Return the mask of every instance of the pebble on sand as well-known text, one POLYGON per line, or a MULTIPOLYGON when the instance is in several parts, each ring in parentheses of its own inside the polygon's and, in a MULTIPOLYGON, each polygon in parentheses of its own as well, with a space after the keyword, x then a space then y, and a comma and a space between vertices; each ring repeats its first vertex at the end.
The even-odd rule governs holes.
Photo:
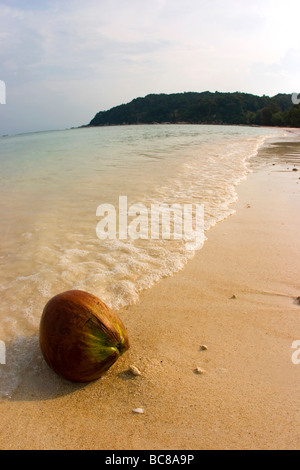
POLYGON ((139 376, 141 375, 141 371, 136 367, 132 365, 129 368, 130 372, 135 376, 139 376))
POLYGON ((208 349, 209 348, 205 345, 201 345, 200 347, 200 351, 207 351, 208 349))
POLYGON ((237 297, 234 293, 231 298, 232 299, 237 299, 237 297))
POLYGON ((197 367, 194 371, 194 372, 199 375, 203 375, 207 372, 205 370, 199 367, 197 367))
POLYGON ((144 410, 141 408, 135 408, 137 409, 133 409, 132 412, 136 414, 144 414, 144 410))
POLYGON ((296 303, 300 305, 300 296, 296 298, 295 301, 296 303))

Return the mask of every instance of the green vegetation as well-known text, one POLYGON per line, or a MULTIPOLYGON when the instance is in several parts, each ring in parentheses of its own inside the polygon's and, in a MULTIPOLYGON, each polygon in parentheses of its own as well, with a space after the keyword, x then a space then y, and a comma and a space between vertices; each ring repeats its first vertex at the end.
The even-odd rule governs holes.
POLYGON ((199 93, 191 92, 172 94, 150 94, 143 98, 137 98, 127 104, 123 104, 106 111, 99 111, 88 126, 122 125, 129 124, 177 123, 200 124, 233 124, 267 126, 300 127, 300 105, 293 105, 290 94, 279 94, 271 98, 265 95, 261 97, 250 94, 237 92, 233 93, 207 92, 199 93))

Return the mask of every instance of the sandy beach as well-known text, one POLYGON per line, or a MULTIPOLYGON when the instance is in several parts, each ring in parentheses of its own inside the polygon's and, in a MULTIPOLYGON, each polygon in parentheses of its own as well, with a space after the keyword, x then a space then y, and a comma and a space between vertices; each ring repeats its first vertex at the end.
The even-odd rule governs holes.
MULTIPOLYGON (((181 272, 163 280, 142 294, 139 303, 118 312, 128 330, 131 346, 102 379, 88 385, 69 384, 60 379, 45 366, 39 376, 28 368, 21 384, 10 400, 0 401, 0 449, 102 449, 106 450, 175 449, 187 450, 214 449, 300 449, 300 366, 292 363, 292 343, 300 338, 300 306, 294 301, 300 294, 299 234, 300 230, 300 172, 293 171, 293 166, 277 159, 256 169, 238 188, 238 202, 233 205, 236 213, 209 231, 205 245, 181 272), (127 370, 131 364, 137 366, 143 374, 135 377, 127 370), (135 408, 143 408, 144 414, 132 413, 135 408), (52 376, 52 388, 44 387, 52 376), (203 375, 195 372, 198 367, 204 370, 203 375), (205 344, 208 350, 200 350, 205 344)), ((284 156, 288 151, 283 146, 280 151, 284 156)))

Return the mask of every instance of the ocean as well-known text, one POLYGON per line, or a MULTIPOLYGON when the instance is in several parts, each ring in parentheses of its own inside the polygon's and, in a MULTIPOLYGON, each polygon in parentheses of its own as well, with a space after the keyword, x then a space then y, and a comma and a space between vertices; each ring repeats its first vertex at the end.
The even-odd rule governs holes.
POLYGON ((10 397, 20 382, 24 367, 33 362, 38 370, 30 345, 37 340, 40 318, 45 304, 52 296, 70 289, 83 289, 98 296, 111 307, 117 310, 138 301, 140 293, 166 277, 180 271, 200 247, 189 248, 184 232, 176 232, 171 220, 169 236, 164 236, 161 218, 158 232, 151 232, 150 209, 155 206, 174 207, 178 209, 204 207, 203 243, 213 226, 233 214, 232 204, 237 198, 236 186, 249 174, 251 160, 268 139, 284 135, 285 131, 278 129, 235 126, 179 125, 168 124, 71 129, 0 137, 0 160, 1 164, 0 185, 1 262, 0 283, 1 298, 0 317, 0 346, 6 347, 6 364, 0 365, 0 397, 10 397), (120 212, 120 201, 126 202, 127 212, 126 235, 119 222, 124 213, 120 212), (106 226, 107 234, 99 237, 99 226, 106 226), (111 218, 104 219, 110 211, 111 218))

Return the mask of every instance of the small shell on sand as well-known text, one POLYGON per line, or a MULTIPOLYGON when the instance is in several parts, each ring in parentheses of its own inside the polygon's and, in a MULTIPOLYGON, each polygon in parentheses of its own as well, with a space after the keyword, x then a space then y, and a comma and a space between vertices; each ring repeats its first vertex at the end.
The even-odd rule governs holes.
POLYGON ((201 375, 205 374, 206 372, 205 370, 199 367, 197 367, 194 371, 196 374, 201 375))
POLYGON ((137 409, 133 409, 132 412, 136 414, 144 414, 144 410, 141 408, 135 408, 137 409))
POLYGON ((139 376, 141 375, 141 371, 136 367, 132 365, 129 368, 130 372, 135 376, 139 376))
POLYGON ((205 345, 201 345, 200 347, 200 351, 207 351, 208 349, 209 348, 205 345))

